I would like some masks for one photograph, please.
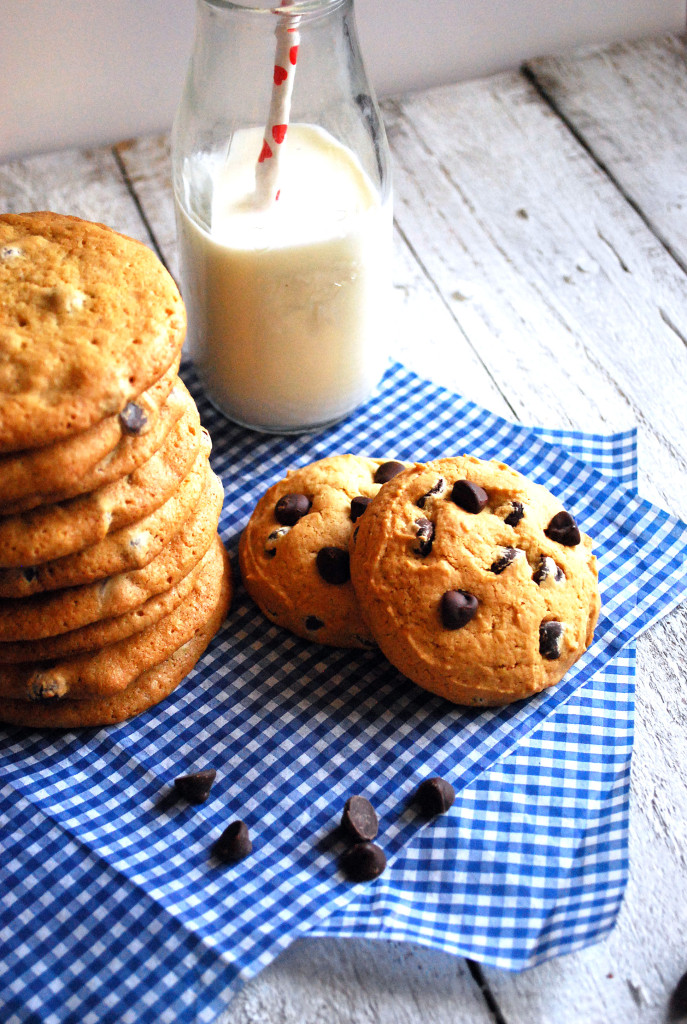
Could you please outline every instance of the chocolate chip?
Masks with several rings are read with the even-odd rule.
[[[306,495],[297,493],[291,493],[283,496],[275,505],[275,517],[280,524],[288,526],[293,526],[304,516],[309,512],[312,504],[310,500]]]
[[[148,418],[143,408],[134,402],[129,402],[119,414],[120,423],[125,431],[130,434],[135,435],[140,434],[143,430],[147,423]]]
[[[687,1020],[687,972],[679,980],[670,998],[668,1021],[673,1022]]]
[[[305,628],[310,631],[315,631],[320,629],[326,624],[316,616],[312,615],[305,618]]]
[[[419,508],[425,508],[427,502],[433,498],[441,496],[445,490],[446,484],[445,479],[440,477],[430,490],[420,497],[416,503]]]
[[[352,522],[356,522],[365,511],[372,499],[370,497],[362,496],[356,496],[351,501],[350,517]]]
[[[474,514],[479,513],[487,504],[488,500],[488,496],[485,490],[479,485],[467,480],[459,480],[453,485],[451,496],[452,501],[467,512]]]
[[[561,511],[553,517],[544,532],[550,539],[563,545],[571,547],[580,543],[581,537],[580,532],[574,519],[571,514],[566,511]]]
[[[522,502],[516,500],[512,500],[511,503],[512,510],[505,518],[504,522],[511,527],[517,526],[524,516],[524,507]]]
[[[22,569],[22,574],[27,583],[32,583],[37,579],[38,575],[38,571],[35,566],[30,566]]]
[[[479,604],[477,598],[468,592],[460,590],[453,590],[445,593],[440,601],[440,614],[444,628],[453,630],[464,627],[476,614]]]
[[[550,556],[541,556],[540,564],[533,574],[532,579],[538,586],[562,582],[565,578],[564,572]]]
[[[247,827],[243,821],[235,820],[226,828],[213,847],[213,851],[218,858],[227,863],[232,863],[243,859],[251,853],[253,848]]]
[[[431,550],[435,533],[435,525],[424,516],[414,521],[417,528],[416,536],[418,540],[418,545],[413,549],[415,553],[423,557],[428,555]]]
[[[378,820],[377,815],[370,801],[363,796],[353,795],[346,802],[341,821],[341,827],[348,837],[356,842],[373,840],[378,833]]]
[[[388,461],[379,466],[374,475],[374,482],[382,484],[387,482],[407,468],[405,464],[398,461]]]
[[[31,701],[47,701],[58,700],[64,697],[67,693],[68,688],[65,679],[60,676],[54,677],[42,672],[38,672],[28,681],[28,696]]]
[[[518,553],[518,549],[511,547],[504,547],[501,554],[491,565],[489,570],[496,574],[501,574],[514,561]]]
[[[445,812],[451,807],[455,799],[455,791],[452,785],[441,777],[432,777],[423,781],[418,788],[415,795],[415,801],[422,816],[429,818]]]
[[[276,529],[269,534],[265,546],[265,552],[269,557],[273,557],[276,555],[277,543],[279,539],[289,533],[291,528],[290,526],[283,526]]]
[[[339,863],[342,870],[349,880],[353,882],[369,881],[378,878],[386,867],[386,858],[382,849],[374,843],[362,842],[352,846],[341,855]]]
[[[550,620],[541,623],[539,630],[539,650],[542,657],[548,660],[555,660],[559,658],[561,654],[562,644],[562,639],[565,627],[563,623],[554,620]]]
[[[207,800],[217,772],[213,769],[207,769],[174,778],[174,787],[179,794],[190,803],[197,804],[202,803]]]
[[[349,551],[335,547],[325,547],[318,552],[316,558],[317,569],[322,579],[329,584],[338,585],[346,583],[350,578]]]

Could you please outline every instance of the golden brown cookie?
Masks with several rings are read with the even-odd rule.
[[[170,657],[172,653],[195,636],[207,621],[220,598],[229,568],[223,569],[223,558],[221,550],[217,558],[209,560],[197,578],[195,585],[184,601],[164,617],[145,629],[108,646],[69,659],[47,662],[0,665],[0,696],[11,699],[40,701],[65,699],[87,700],[116,695],[123,692],[139,675]]]
[[[14,516],[0,518],[0,566],[26,568],[82,550],[102,540],[107,534],[118,530],[159,508],[175,491],[193,463],[202,444],[209,450],[209,445],[201,428],[195,403],[191,403],[169,434],[161,448],[129,475],[88,494]]]
[[[557,683],[590,644],[600,607],[596,565],[589,536],[582,534],[556,497],[503,464],[463,456],[414,466],[393,479],[366,510],[351,541],[351,575],[362,613],[383,653],[400,671],[421,686],[456,703],[470,705],[500,705],[531,695]]]
[[[0,215],[0,453],[43,446],[86,430],[107,417],[117,413],[160,378],[180,353],[186,326],[184,306],[173,279],[148,247],[103,225],[47,212]]]
[[[38,485],[39,489],[36,493],[5,505],[0,510],[2,516],[15,515],[48,504],[54,504],[97,490],[126,476],[152,457],[164,444],[171,431],[181,418],[194,405],[193,400],[181,380],[177,378],[176,385],[152,422],[142,415],[143,404],[128,403],[126,420],[131,425],[125,432],[117,446],[95,465],[79,474],[75,474],[69,466],[64,466],[60,490],[49,490],[42,481]],[[145,429],[141,430],[136,429],[138,422],[144,423]],[[133,413],[134,408],[142,411]]]
[[[0,598],[24,598],[54,590],[79,586],[124,572],[146,566],[175,536],[194,509],[208,477],[209,469],[207,458],[209,443],[207,438],[189,472],[169,499],[152,513],[117,531],[112,532],[99,542],[81,551],[41,564],[20,569],[0,569]]]
[[[32,641],[0,643],[0,664],[15,664],[63,659],[100,649],[124,639],[151,626],[170,613],[187,598],[202,573],[206,572],[211,564],[215,564],[215,571],[219,571],[221,555],[219,538],[215,534],[210,547],[196,564],[183,576],[167,589],[153,596],[123,614],[94,621],[82,627],[58,635]]]
[[[115,414],[106,418],[88,430],[59,442],[40,448],[28,449],[21,452],[0,456],[0,514],[7,514],[8,508],[29,498],[39,492],[43,494],[57,493],[69,479],[79,479],[113,451],[128,434],[124,424],[128,418]],[[145,433],[153,428],[176,382],[179,359],[175,359],[164,375],[130,404],[142,411],[145,423],[140,433]]]
[[[223,498],[222,483],[206,465],[206,485],[188,520],[155,558],[141,568],[118,574],[84,585],[45,593],[31,598],[0,600],[0,662],[25,661],[54,656],[38,652],[58,648],[67,640],[55,643],[55,638],[62,634],[71,634],[92,623],[123,615],[179,582],[202,558],[212,543],[216,531]],[[43,642],[44,638],[52,638],[52,644]]]
[[[35,728],[71,728],[100,726],[118,723],[143,712],[158,703],[171,693],[192,670],[221,626],[229,607],[231,592],[231,580],[227,555],[219,600],[208,619],[190,640],[173,653],[167,660],[140,675],[126,690],[113,696],[88,700],[64,700],[39,703],[0,698],[0,721]]]
[[[350,578],[348,544],[355,520],[386,479],[403,468],[403,464],[351,455],[339,455],[326,458],[288,473],[286,478],[273,485],[259,501],[241,537],[239,552],[241,574],[248,593],[270,620],[304,638],[335,646],[364,647],[373,645],[373,640],[360,615]]]

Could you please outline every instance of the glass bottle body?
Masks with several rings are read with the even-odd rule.
[[[283,433],[317,429],[340,419],[368,397],[384,372],[389,352],[388,307],[391,288],[391,190],[387,141],[358,47],[352,0],[309,0],[273,7],[216,0],[199,0],[195,46],[173,133],[173,179],[181,260],[182,292],[189,312],[189,349],[210,399],[232,419],[255,429]],[[279,88],[290,74],[290,110],[286,116]]]

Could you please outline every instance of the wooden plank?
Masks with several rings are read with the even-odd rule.
[[[400,227],[472,345],[522,421],[609,431],[637,423],[641,434],[641,476],[643,492],[675,511],[687,511],[687,345],[687,278],[664,248],[530,84],[521,75],[509,74],[410,96],[384,105],[395,161],[396,215]]]
[[[522,77],[507,75],[409,97],[385,106],[396,163],[396,219],[475,348],[523,420],[604,430],[637,422],[640,426],[642,491],[678,513],[687,510],[685,480],[686,282],[683,272],[592,159]],[[684,969],[685,858],[664,826],[674,812],[678,819],[687,781],[684,765],[684,703],[680,697],[685,609],[675,613],[640,642],[637,742],[635,749],[631,830],[632,875],[620,923],[608,942],[517,976],[487,969],[486,977],[508,1024],[548,1024],[553,1019],[582,1024],[663,1021],[669,991]]]
[[[20,212],[34,210],[50,210],[104,223],[149,245],[152,241],[111,148],[81,151],[71,150],[29,158],[0,166],[0,207],[3,212]]]
[[[494,1024],[494,1018],[485,1005],[475,999],[476,986],[463,960],[412,944],[354,939],[317,938],[298,940],[240,992],[216,1024],[299,1024],[321,1022],[328,1024],[359,1024],[364,1021],[376,1024]]]
[[[657,235],[687,271],[687,46],[684,37],[664,36],[589,50],[571,57],[546,58],[529,62],[527,68],[546,98],[567,121],[628,198],[635,204]]]
[[[512,416],[512,410],[503,394],[467,340],[434,284],[412,253],[401,233],[397,231],[395,237],[393,279],[394,287],[389,324],[394,357],[421,375],[458,391],[468,388],[478,401],[504,416]],[[172,274],[179,280],[179,268],[170,162],[169,141],[168,136],[156,136],[120,144],[116,150],[165,261]]]

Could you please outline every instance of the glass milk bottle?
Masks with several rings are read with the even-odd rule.
[[[210,399],[232,420],[258,430],[277,433],[309,432],[339,420],[368,397],[383,374],[389,354],[388,306],[391,289],[391,190],[388,145],[377,105],[363,66],[354,19],[353,0],[310,0],[276,5],[253,0],[198,0],[195,44],[173,134],[173,180],[181,261],[182,293],[188,309],[190,353]]]

